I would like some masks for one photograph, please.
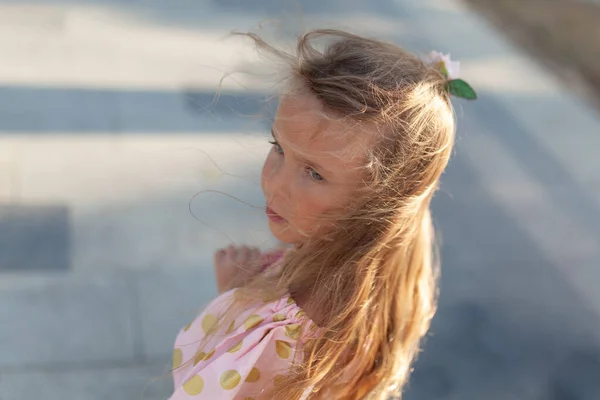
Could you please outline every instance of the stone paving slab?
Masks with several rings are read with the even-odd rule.
[[[600,385],[592,377],[600,374],[600,350],[599,321],[595,304],[565,276],[560,264],[556,264],[522,226],[522,222],[504,209],[504,205],[485,190],[455,190],[450,194],[441,193],[434,201],[434,217],[445,234],[442,243],[442,269],[440,307],[421,355],[415,366],[415,373],[406,399],[415,400],[425,398],[449,400],[468,399],[595,399],[600,390]],[[480,180],[463,156],[453,159],[453,165],[446,176],[451,182],[454,178]],[[571,266],[587,274],[588,278],[595,276],[594,259],[589,265],[579,263]]]
[[[264,152],[268,150],[267,135],[259,131],[246,134],[208,133],[201,135],[172,134],[167,136],[148,134],[127,135],[118,138],[102,134],[78,136],[74,134],[44,135],[35,139],[18,135],[0,136],[0,155],[11,161],[11,174],[20,181],[11,186],[5,202],[18,198],[22,207],[34,207],[40,204],[59,204],[68,210],[70,265],[74,270],[141,269],[170,265],[174,268],[199,266],[211,260],[213,249],[228,244],[231,240],[264,246],[270,239],[263,211],[264,199],[260,189],[258,173]]]
[[[17,85],[45,87],[78,87],[144,89],[158,88],[178,91],[184,87],[192,87],[215,90],[225,69],[249,57],[257,59],[252,49],[235,40],[225,40],[224,26],[237,26],[248,21],[248,17],[215,13],[206,1],[187,2],[188,6],[182,7],[182,1],[171,2],[166,6],[157,2],[153,5],[145,1],[68,1],[16,2],[4,0],[0,2],[0,45],[4,53],[3,62],[0,66],[0,82],[5,85]],[[241,82],[252,85],[252,80],[240,77]],[[178,14],[181,24],[171,18]],[[186,18],[195,25],[185,24]],[[248,24],[255,25],[258,20],[253,20]]]
[[[26,399],[63,400],[165,400],[172,392],[172,381],[168,374],[168,357],[164,357],[165,362],[159,360],[146,365],[139,366],[135,365],[125,366],[114,365],[110,368],[102,367],[90,368],[84,364],[81,368],[62,369],[55,367],[47,370],[37,371],[0,373],[0,399],[5,400],[22,400]]]
[[[0,286],[0,368],[8,367],[89,361],[109,361],[130,360],[134,355],[133,335],[131,314],[132,294],[120,275],[87,277],[65,276],[30,277],[26,275],[15,276],[3,275]]]
[[[69,269],[70,265],[70,217],[68,208],[60,205],[43,205],[29,206],[18,204],[6,205],[0,204],[0,249],[11,249],[7,251],[0,251],[0,270],[37,270],[56,269],[60,270]]]
[[[160,133],[165,134],[171,132],[196,134],[206,132],[241,132],[261,129],[266,130],[262,121],[268,121],[273,107],[267,107],[266,94],[259,92],[250,92],[246,94],[229,93],[224,91],[217,96],[216,88],[209,90],[199,90],[192,87],[182,87],[180,91],[162,90],[129,90],[78,88],[52,88],[17,86],[0,86],[0,131],[3,135],[36,134],[48,136],[53,133],[61,134],[75,132],[80,136],[92,133],[96,133],[113,136],[121,133],[136,134]]]
[[[594,112],[591,107],[579,99],[572,97],[565,87],[559,95],[553,97],[537,96],[499,96],[510,113],[518,118],[523,127],[529,132],[530,138],[535,144],[546,151],[564,171],[563,175],[592,190],[600,188],[600,157],[597,157],[596,149],[600,146],[600,136],[597,129],[600,124],[600,114]],[[535,155],[531,153],[530,157],[534,159]]]

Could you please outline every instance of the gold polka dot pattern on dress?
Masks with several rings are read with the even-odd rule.
[[[186,325],[183,330],[184,330],[184,332],[189,330],[192,324],[193,323],[190,323]]]
[[[294,301],[292,297],[290,297],[292,296],[288,297],[287,301],[287,305],[289,305],[293,303],[294,303]]]
[[[244,329],[249,330],[258,325],[263,321],[263,318],[259,315],[253,314],[248,317],[244,323]]]
[[[252,369],[245,380],[245,382],[253,383],[257,382],[260,378],[260,371],[256,368],[252,368]]]
[[[200,362],[204,360],[206,360],[205,359],[207,355],[205,352],[200,352],[198,353],[197,353],[194,359],[194,365],[196,365]]]
[[[183,359],[183,354],[181,349],[177,349],[177,348],[173,350],[172,365],[173,369],[177,368],[180,366],[181,366]]]
[[[242,345],[243,345],[243,341],[240,341],[228,350],[226,351],[229,353],[234,353],[241,349]]]
[[[228,334],[234,331],[235,329],[235,320],[233,320],[230,324],[226,331],[226,334]]]
[[[266,292],[261,292],[259,295],[261,300],[265,303],[269,303],[273,301],[274,300],[270,294]]]
[[[202,322],[202,328],[205,334],[213,333],[214,329],[217,325],[218,319],[215,315],[211,314],[206,314],[203,319]]]
[[[290,357],[291,353],[291,344],[285,341],[277,340],[276,341],[275,345],[276,347],[276,352],[279,357],[283,359],[287,359]]]
[[[231,390],[235,388],[240,382],[241,378],[240,374],[235,370],[228,370],[223,373],[220,378],[220,383],[222,388],[226,390]]]
[[[287,336],[291,339],[296,340],[300,337],[301,331],[301,326],[298,324],[291,324],[285,326],[286,336]]]
[[[186,393],[192,396],[195,396],[199,394],[203,391],[204,387],[204,381],[200,376],[196,375],[193,377],[183,385],[183,388]]]
[[[276,314],[275,314],[273,318],[273,322],[280,322],[286,320],[286,316],[284,314],[280,313]]]
[[[274,379],[274,383],[275,387],[278,387],[282,385],[286,378],[286,376],[284,375],[275,375]]]
[[[306,313],[302,310],[301,310],[296,314],[296,318],[301,318],[306,316]]]

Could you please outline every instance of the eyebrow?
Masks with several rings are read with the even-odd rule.
[[[295,156],[303,162],[320,171],[330,174],[332,174],[332,172],[315,162],[311,161],[299,154],[295,154]],[[271,133],[274,139],[279,143],[275,134],[275,130],[271,127]]]

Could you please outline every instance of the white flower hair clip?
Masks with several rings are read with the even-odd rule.
[[[427,63],[431,66],[439,71],[447,80],[446,87],[447,91],[454,96],[470,100],[473,100],[477,99],[477,95],[474,89],[465,81],[458,78],[460,69],[460,63],[456,61],[452,61],[449,54],[445,55],[436,51],[432,51],[427,58]]]

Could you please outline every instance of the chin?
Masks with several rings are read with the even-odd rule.
[[[272,234],[275,238],[281,242],[288,244],[294,244],[298,243],[299,239],[297,234],[289,229],[287,222],[283,223],[275,223],[269,220],[269,228]]]

